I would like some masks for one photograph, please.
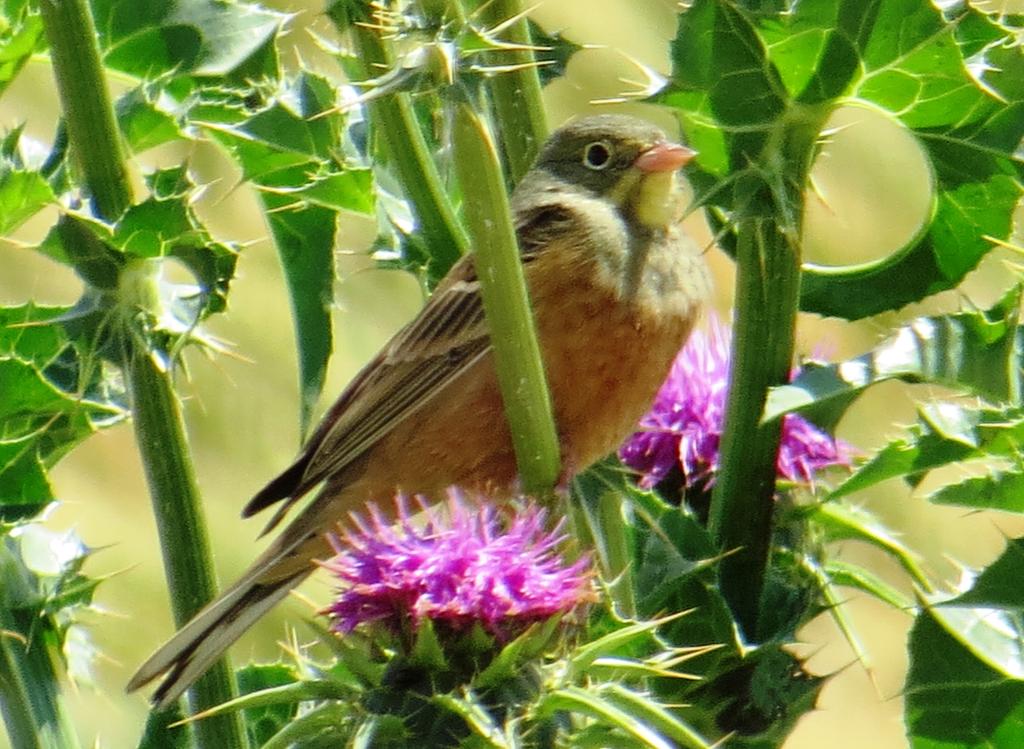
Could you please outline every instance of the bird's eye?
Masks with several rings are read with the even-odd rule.
[[[604,141],[599,141],[588,144],[584,150],[583,157],[583,164],[587,167],[593,170],[602,170],[608,167],[612,161],[612,148],[610,144]]]

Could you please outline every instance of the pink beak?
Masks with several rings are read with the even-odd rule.
[[[697,155],[696,151],[680,144],[665,141],[657,143],[642,153],[633,164],[643,172],[662,172],[675,171],[689,162]]]

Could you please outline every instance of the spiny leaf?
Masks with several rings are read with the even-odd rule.
[[[237,247],[215,240],[197,217],[192,203],[196,187],[184,166],[154,171],[146,177],[151,196],[132,206],[110,227],[86,215],[69,211],[44,240],[38,249],[51,257],[72,265],[90,285],[102,289],[114,289],[119,285],[122,266],[131,259],[173,258],[185,265],[195,276],[197,288],[165,289],[173,302],[171,311],[178,319],[182,328],[188,329],[198,320],[224,309],[237,260]]]
[[[296,718],[284,726],[263,745],[262,749],[288,749],[305,741],[316,741],[325,743],[333,741],[335,746],[345,746],[348,739],[353,733],[354,715],[349,707],[341,703],[327,702]]]
[[[743,170],[760,155],[772,124],[785,112],[787,94],[776,69],[768,60],[765,47],[749,14],[733,3],[716,0],[699,0],[680,15],[676,34],[671,47],[673,68],[669,84],[657,97],[658,101],[676,108],[682,118],[689,143],[698,151],[697,163],[703,176],[697,180],[706,184],[725,176],[730,169]]]
[[[980,573],[974,580],[969,590],[949,600],[943,602],[943,606],[968,606],[989,609],[1001,609],[1009,611],[1017,611],[1024,607],[1024,593],[1021,589],[1021,576],[1024,572],[1024,538],[1009,539],[1000,556]]]
[[[97,360],[89,364],[72,345],[59,319],[68,309],[59,307],[38,307],[31,304],[0,309],[0,422],[0,517],[8,521],[34,515],[54,499],[45,473],[57,460],[96,429],[117,422],[124,414],[103,378],[104,371]]]
[[[118,124],[131,151],[137,153],[187,136],[180,122],[184,107],[182,103],[174,99],[166,87],[150,84],[142,84],[121,96],[117,101],[115,107]]]
[[[873,572],[861,566],[835,559],[830,559],[825,564],[823,570],[833,585],[848,587],[859,590],[900,610],[910,610],[913,606],[913,601],[893,586]]]
[[[335,109],[335,90],[325,78],[304,71],[255,112],[249,112],[241,91],[208,92],[201,112],[208,132],[231,151],[242,167],[244,174],[258,188],[285,274],[291,300],[299,354],[301,432],[306,432],[324,382],[332,344],[330,309],[333,287],[335,234],[339,211],[372,212],[374,205],[372,177],[368,169],[352,167],[340,160],[343,152],[344,118]]]
[[[958,284],[994,246],[993,240],[1007,240],[1012,230],[1012,215],[1023,191],[1024,163],[1016,149],[1024,133],[1024,90],[1010,80],[1024,68],[1024,54],[1018,40],[1019,30],[1007,28],[967,4],[946,5],[948,17],[931,4],[902,0],[878,1],[878,17],[859,54],[862,74],[850,93],[889,112],[914,133],[930,161],[934,173],[935,215],[908,247],[871,266],[839,272],[806,272],[802,288],[802,309],[853,319],[898,307]],[[970,63],[962,57],[966,48],[972,51]]]
[[[543,716],[552,714],[557,711],[583,714],[617,729],[643,742],[641,745],[658,749],[670,749],[674,746],[673,742],[661,734],[637,716],[608,700],[605,695],[575,687],[568,687],[545,694],[538,703],[537,712]]]
[[[935,212],[907,246],[876,263],[838,270],[805,268],[801,289],[801,309],[851,319],[893,309],[957,285],[985,254],[1011,235],[1013,212],[1024,189],[1024,163],[1017,149],[1024,132],[1024,87],[1020,86],[1024,57],[1015,18],[988,16],[964,2],[938,6],[913,0],[843,0],[810,0],[776,9],[752,8],[725,0],[699,0],[682,13],[672,48],[672,75],[657,101],[677,108],[688,138],[701,154],[688,170],[702,203],[713,209],[724,230],[721,242],[728,248],[733,241],[727,227],[745,209],[740,192],[722,188],[741,185],[738,175],[755,173],[771,186],[777,210],[791,214],[781,225],[799,230],[800,192],[806,189],[804,167],[813,157],[829,111],[856,100],[888,113],[916,138],[932,169],[935,200]]]
[[[448,694],[433,695],[432,701],[461,717],[466,723],[483,742],[483,746],[493,749],[511,749],[512,745],[507,742],[500,728],[486,709],[470,691],[463,698]]]
[[[1020,513],[1024,513],[1024,471],[993,469],[986,475],[970,478],[960,482],[947,485],[929,495],[928,500],[937,504],[954,505],[979,509],[989,509]]]
[[[919,408],[919,422],[909,430],[909,434],[890,442],[829,495],[830,500],[871,487],[884,480],[901,477],[914,487],[933,469],[970,460],[981,460],[1019,463],[1024,442],[1024,408],[1014,407],[1001,409],[968,407],[950,403],[941,403]],[[943,504],[957,504],[970,507],[1024,511],[1018,490],[1023,486],[1019,468],[990,470],[987,475],[948,485],[931,494],[928,499]]]
[[[41,17],[31,3],[19,1],[5,3],[4,15],[0,20],[0,95],[4,92],[31,56],[43,46],[43,27]]]
[[[1009,541],[1003,554],[975,580],[973,587],[959,596],[922,609],[910,634],[910,667],[905,684],[906,722],[912,745],[918,747],[958,746],[967,747],[1015,746],[1024,741],[1024,654],[1021,644],[1024,640],[1019,613],[1024,604],[1019,581],[1024,573],[1024,555],[1021,551],[1021,539]]]
[[[537,60],[545,64],[539,65],[538,70],[542,85],[546,85],[556,79],[565,75],[569,61],[574,54],[584,47],[568,39],[560,31],[547,32],[539,24],[528,18],[530,36],[535,46],[542,48],[536,51]]]
[[[304,698],[300,695],[289,695],[289,699],[279,703],[269,701],[263,704],[250,704],[243,713],[247,731],[254,745],[260,746],[276,733],[295,716],[299,702]],[[288,687],[296,683],[297,676],[295,668],[285,664],[250,664],[235,671],[236,678],[240,692],[244,697]],[[310,699],[322,698],[317,696]]]
[[[255,79],[277,67],[273,42],[285,19],[285,15],[243,2],[227,3],[205,0],[182,3],[171,0],[153,0],[143,3],[126,0],[95,0],[91,4],[105,62],[108,66],[139,78],[151,78],[169,71],[179,75],[213,76],[248,75]]]
[[[770,391],[763,418],[765,422],[791,411],[802,411],[825,429],[833,428],[856,397],[868,386],[891,379],[914,383],[927,382],[967,390],[996,403],[1018,403],[1021,397],[1021,371],[1018,363],[1022,354],[1022,335],[1018,326],[1019,290],[1015,289],[989,311],[970,310],[950,315],[918,318],[903,326],[877,347],[862,356],[835,364],[805,363],[790,384],[774,388]]]
[[[29,165],[22,152],[23,127],[19,126],[6,134],[0,144],[0,234],[6,234],[14,230],[29,218],[56,199],[52,187],[40,168],[40,164]]]

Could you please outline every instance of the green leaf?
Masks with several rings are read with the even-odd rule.
[[[22,133],[20,126],[6,135],[3,142],[3,155],[0,159],[0,234],[7,234],[19,226],[26,220],[51,203],[56,199],[52,188],[44,175],[36,169],[27,168],[19,153],[18,148]]]
[[[591,468],[575,477],[572,484],[573,506],[581,508],[583,517],[602,566],[602,573],[613,599],[625,615],[632,616],[636,613],[632,564],[637,533],[631,525],[624,521],[623,513],[626,507],[623,498],[631,493],[640,492],[621,465],[606,461]]]
[[[539,625],[532,625],[525,632],[503,647],[488,665],[474,678],[473,683],[478,689],[486,689],[498,686],[515,678],[520,673],[527,662],[540,656],[551,643],[553,638],[560,631],[561,615],[556,615]]]
[[[1021,399],[1021,378],[1022,334],[1018,325],[1019,289],[1015,289],[990,310],[971,310],[949,315],[918,318],[901,327],[873,350],[859,357],[835,364],[805,363],[791,383],[770,390],[763,417],[766,422],[788,412],[801,411],[825,429],[833,428],[856,397],[868,386],[892,379],[913,383],[927,382],[969,391],[995,403],[1019,403]]]
[[[906,726],[911,745],[916,749],[960,749],[1020,746],[1024,741],[1024,684],[1019,667],[1021,634],[1019,620],[1009,621],[1004,616],[995,621],[989,611],[968,609],[957,614],[938,608],[925,608],[918,616],[909,638],[910,665],[904,690]],[[982,638],[987,644],[979,649]]]
[[[243,714],[247,732],[254,746],[261,746],[288,723],[295,715],[302,695],[291,694],[280,702],[250,703],[245,708]],[[241,699],[254,695],[283,688],[288,689],[296,683],[297,675],[293,667],[283,664],[251,664],[236,670],[235,674]]]
[[[539,64],[538,71],[542,85],[547,85],[556,79],[565,75],[570,58],[584,47],[568,39],[559,31],[547,32],[541,26],[531,19],[527,19],[529,27],[529,32],[533,45],[540,48],[536,53],[536,58]]]
[[[656,701],[619,684],[610,684],[602,690],[605,697],[609,702],[635,718],[658,730],[661,734],[672,740],[680,747],[694,747],[698,749],[706,749],[710,746],[700,735]]]
[[[0,17],[0,95],[4,92],[31,56],[43,46],[43,26],[41,18],[30,3],[24,2],[5,3],[4,17]]]
[[[1024,513],[1024,471],[992,469],[987,475],[972,478],[956,483],[947,485],[929,495],[928,500],[937,504],[954,505],[979,509],[992,509],[1020,513]]]
[[[673,742],[650,726],[640,718],[608,700],[606,695],[575,687],[566,687],[545,694],[540,700],[537,707],[538,714],[542,716],[551,715],[558,711],[583,714],[617,729],[640,741],[642,746],[658,749],[670,749],[674,746]]]
[[[333,346],[330,306],[333,297],[335,228],[336,212],[319,206],[295,209],[278,196],[264,196],[270,228],[283,266],[291,302],[299,356],[300,404],[300,428],[304,435],[307,431],[324,383],[327,365]]]
[[[115,106],[118,124],[131,151],[137,153],[178,139],[187,137],[179,122],[183,107],[181,103],[175,100],[165,87],[143,84],[129,91],[118,99]]]
[[[895,608],[902,610],[908,610],[913,607],[913,601],[893,586],[873,572],[863,567],[836,559],[830,559],[825,563],[823,571],[833,585],[849,587],[862,591],[881,601]]]
[[[482,741],[482,745],[494,749],[510,749],[513,745],[506,741],[501,730],[487,710],[472,693],[467,691],[465,697],[459,697],[449,694],[434,695],[430,700],[461,717],[466,723]]]
[[[768,59],[767,50],[755,27],[751,15],[733,3],[722,0],[699,0],[680,15],[676,35],[671,44],[672,74],[669,84],[657,97],[658,101],[678,109],[689,142],[698,152],[697,162],[704,177],[723,178],[730,169],[743,170],[760,155],[772,125],[784,112],[788,96],[778,72]]]
[[[225,309],[230,283],[234,275],[238,251],[236,246],[213,239],[194,211],[193,202],[197,188],[185,166],[156,170],[145,177],[151,196],[129,208],[112,227],[76,213],[68,212],[37,249],[61,262],[70,263],[89,284],[100,289],[113,290],[121,283],[121,269],[131,259],[172,258],[181,262],[195,276],[195,285],[175,285],[164,282],[162,291],[167,298],[165,327],[180,334],[191,330],[198,320]]]
[[[293,312],[299,356],[300,396],[300,422],[304,434],[321,391],[332,346],[330,307],[333,292],[335,231],[340,210],[371,214],[374,208],[373,183],[369,169],[351,167],[340,159],[343,150],[344,118],[335,109],[335,91],[327,79],[304,71],[256,113],[249,113],[230,91],[223,102],[209,102],[204,112],[206,130],[232,153],[260,194],[285,275]]]
[[[708,736],[728,734],[728,745],[750,749],[768,749],[781,746],[797,721],[813,708],[826,679],[808,674],[799,659],[787,652],[780,643],[769,643],[747,652],[742,659],[732,659],[699,682],[686,696],[688,706],[685,711],[688,723]]]
[[[608,634],[581,645],[571,654],[568,664],[571,674],[583,675],[596,659],[633,647],[638,642],[650,642],[653,634],[658,628],[691,612],[684,611],[672,615],[653,620],[639,622],[621,627]]]
[[[727,250],[735,243],[730,227],[748,207],[741,192],[722,188],[741,184],[736,177],[753,173],[774,187],[778,212],[792,231],[799,229],[801,207],[795,204],[806,187],[804,167],[813,159],[827,115],[840,104],[862,103],[888,114],[917,139],[932,168],[935,210],[909,245],[877,262],[844,269],[805,267],[801,289],[802,310],[853,319],[900,307],[957,285],[998,242],[1010,239],[1013,213],[1023,191],[1024,163],[1016,149],[1024,133],[1024,61],[1018,27],[1009,16],[997,20],[962,2],[937,6],[917,0],[876,0],[866,5],[859,0],[813,0],[772,8],[752,8],[723,0],[699,0],[682,13],[672,48],[672,73],[668,84],[655,100],[676,108],[689,140],[701,153],[688,170],[702,204],[712,208]],[[789,179],[792,200],[779,200]]]
[[[441,672],[449,669],[445,652],[430,619],[425,619],[418,627],[412,650],[409,657],[411,663],[425,670]]]
[[[315,741],[327,746],[347,746],[346,742],[353,732],[354,716],[349,706],[335,702],[327,702],[292,720],[263,745],[262,749],[288,749],[297,745],[301,746],[306,741]]]
[[[993,240],[1008,240],[1012,230],[1012,216],[1024,188],[1024,162],[1016,150],[1024,132],[1024,90],[1010,80],[1024,65],[1018,30],[1005,27],[966,4],[947,4],[948,18],[935,5],[908,0],[882,0],[874,26],[860,54],[862,75],[850,93],[889,112],[915,134],[931,163],[934,177],[935,210],[929,222],[909,246],[878,263],[839,272],[806,271],[802,288],[802,309],[853,319],[896,308],[957,285],[995,245]]]
[[[225,3],[214,0],[195,0],[186,3],[162,0],[140,3],[129,0],[93,0],[92,9],[106,66],[140,78],[152,78],[160,74],[172,72],[178,75],[221,76],[266,72],[274,57],[273,42],[286,18],[283,14],[242,2]]]
[[[919,422],[910,428],[908,435],[890,442],[830,494],[829,500],[871,487],[885,480],[900,477],[915,487],[932,469],[968,461],[1010,462],[1017,466],[1021,459],[1020,445],[1024,439],[1024,408],[972,408],[950,403],[941,403],[919,408]],[[1019,468],[1004,469],[990,468],[986,475],[947,485],[931,493],[927,499],[940,504],[954,504],[976,508],[988,508],[1019,512],[1024,511],[1020,490],[1024,487]]]
[[[971,606],[981,608],[1000,609],[1013,612],[1024,608],[1024,590],[1020,584],[1024,570],[1024,538],[1010,539],[1001,555],[978,575],[969,590],[943,603],[948,606]]]
[[[45,473],[61,457],[98,428],[114,423],[122,418],[121,396],[109,390],[100,363],[84,361],[71,344],[61,323],[66,307],[39,307],[30,304],[0,309],[0,429],[0,518],[7,521],[33,516],[54,499]]]

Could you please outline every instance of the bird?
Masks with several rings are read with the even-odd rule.
[[[710,294],[710,278],[702,252],[678,224],[686,207],[677,172],[697,155],[647,121],[620,113],[575,118],[552,133],[511,195],[510,206],[554,414],[562,462],[562,483],[616,449],[649,407]],[[249,568],[141,665],[126,687],[130,692],[161,678],[151,698],[156,710],[170,706],[247,629],[317,568],[316,562],[334,555],[327,535],[352,512],[372,503],[387,503],[399,493],[436,496],[453,486],[480,497],[509,497],[517,490],[516,460],[504,410],[472,253],[456,262],[421,309],[350,382],[323,417],[294,462],[256,494],[241,511],[244,518],[279,505],[262,533],[274,532],[300,499],[318,490]]]

